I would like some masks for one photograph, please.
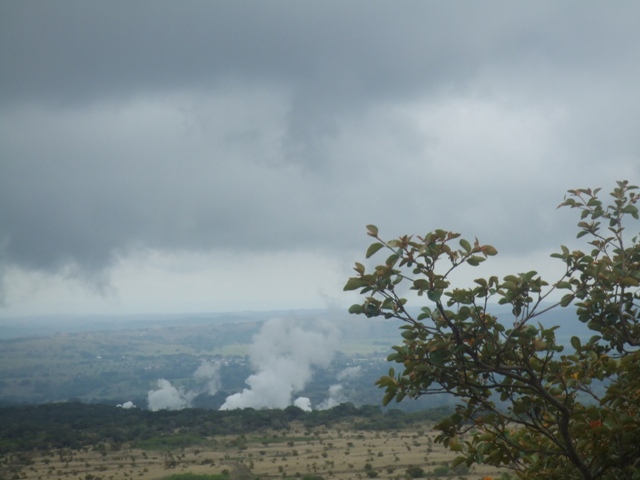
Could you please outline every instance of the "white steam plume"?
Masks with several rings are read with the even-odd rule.
[[[361,373],[362,367],[360,366],[356,366],[352,367],[348,367],[343,370],[336,375],[336,379],[341,382],[346,380],[350,380],[358,377]]]
[[[194,373],[194,377],[198,380],[205,382],[206,393],[210,395],[215,395],[220,387],[220,376],[219,372],[220,368],[220,364],[203,360],[201,364]]]
[[[311,326],[292,319],[275,318],[266,322],[256,336],[249,350],[252,367],[255,373],[246,378],[247,387],[241,392],[228,397],[220,409],[225,410],[244,408],[285,408],[292,404],[292,395],[303,390],[312,375],[313,367],[327,367],[332,360],[339,331],[330,323],[315,321]],[[300,402],[310,409],[310,403]]]
[[[346,398],[343,392],[343,386],[340,384],[334,384],[329,387],[329,394],[328,398],[318,405],[318,410],[324,410],[332,408],[342,403],[346,402]]]
[[[190,406],[191,402],[195,396],[192,392],[186,392],[182,389],[176,389],[168,380],[160,379],[157,381],[159,389],[154,391],[153,390],[148,392],[148,406],[151,411],[166,410],[178,410],[186,408]]]
[[[201,388],[193,390],[186,390],[174,387],[168,380],[162,379],[158,380],[158,390],[152,390],[148,392],[148,406],[151,411],[164,410],[178,410],[190,407],[193,399],[203,392],[213,396],[217,392],[220,382],[219,369],[221,365],[204,360],[198,368],[193,374],[194,378],[203,384]]]
[[[298,397],[298,398],[294,400],[293,405],[299,408],[304,411],[308,412],[312,411],[311,400],[307,397]]]
[[[344,393],[344,389],[343,384],[339,383],[330,386],[327,399],[322,402],[318,407],[319,410],[329,409],[347,401],[347,398]],[[359,376],[361,372],[361,366],[347,367],[336,375],[336,379],[341,382],[347,381],[355,378]]]

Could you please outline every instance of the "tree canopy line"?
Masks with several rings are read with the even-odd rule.
[[[448,411],[446,406],[413,413],[405,413],[399,410],[383,410],[377,406],[355,406],[349,403],[342,404],[330,409],[306,412],[293,405],[284,409],[245,409],[218,411],[201,409],[165,410],[154,412],[135,408],[125,409],[107,405],[67,402],[63,403],[0,407],[0,454],[12,452],[68,448],[77,449],[103,444],[114,446],[134,445],[153,440],[162,445],[162,437],[175,439],[176,433],[190,445],[217,435],[246,434],[269,430],[284,430],[290,428],[292,422],[301,422],[305,427],[328,426],[336,423],[349,422],[355,429],[370,430],[388,430],[401,429],[420,422],[441,420]]]

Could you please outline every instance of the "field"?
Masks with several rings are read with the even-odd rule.
[[[113,448],[108,443],[81,450],[54,450],[41,453],[13,453],[6,456],[0,465],[0,478],[13,479],[64,480],[70,479],[97,480],[140,479],[159,480],[180,473],[209,474],[228,474],[228,478],[233,480],[315,478],[344,480],[366,478],[397,479],[408,478],[407,468],[414,467],[422,468],[425,477],[432,478],[479,479],[485,476],[496,476],[499,472],[488,467],[454,471],[448,465],[455,455],[434,442],[435,434],[431,424],[417,424],[409,430],[389,431],[363,431],[354,429],[348,424],[335,425],[330,428],[320,427],[309,428],[293,422],[289,429],[257,432],[249,435],[230,435],[211,437],[165,437],[135,445]]]

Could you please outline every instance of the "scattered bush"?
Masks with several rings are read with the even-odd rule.
[[[418,466],[410,465],[412,466],[407,467],[406,472],[407,475],[411,478],[424,478],[426,475],[424,469]]]

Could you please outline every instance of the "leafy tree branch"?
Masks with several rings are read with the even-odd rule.
[[[401,320],[402,342],[387,359],[401,366],[398,374],[393,368],[376,383],[386,391],[382,403],[436,393],[448,393],[461,400],[455,414],[439,424],[441,442],[460,453],[459,463],[484,463],[511,468],[517,478],[600,479],[639,478],[640,445],[640,379],[639,354],[640,336],[640,246],[637,236],[628,238],[629,222],[638,221],[638,188],[623,180],[611,191],[608,204],[600,199],[600,189],[571,189],[560,206],[580,211],[577,238],[586,240],[584,250],[571,250],[564,246],[551,256],[565,263],[565,273],[552,284],[542,279],[535,270],[511,275],[476,279],[472,287],[453,287],[450,275],[460,268],[475,267],[498,253],[495,248],[446,230],[435,230],[423,236],[407,235],[384,241],[375,225],[367,225],[367,234],[375,240],[366,251],[366,260],[387,252],[383,262],[369,270],[361,263],[354,264],[356,275],[348,279],[344,290],[358,290],[365,300],[350,307],[350,313]],[[576,320],[584,323],[595,333],[586,343],[572,336],[569,354],[556,338],[557,326],[547,327],[534,321],[569,305],[575,308]],[[511,307],[512,324],[490,312],[499,304]],[[409,293],[427,300],[418,313],[407,307]],[[564,293],[558,301],[550,301],[560,290]]]

